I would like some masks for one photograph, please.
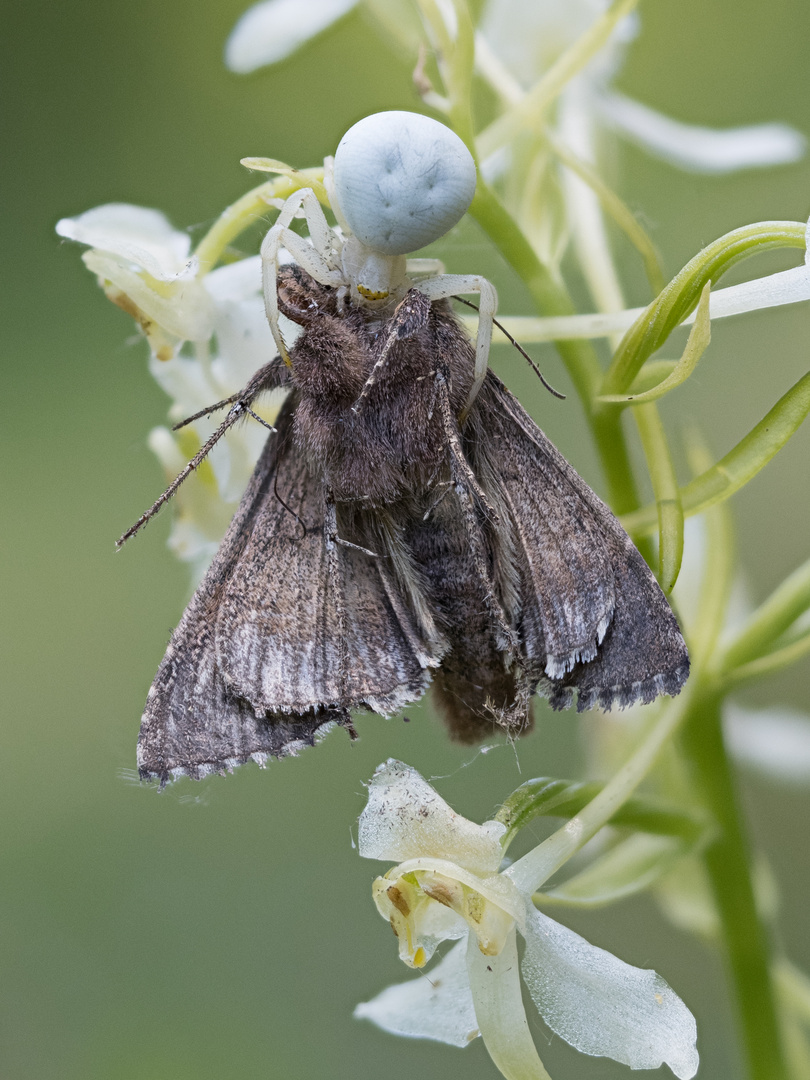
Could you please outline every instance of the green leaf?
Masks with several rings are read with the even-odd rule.
[[[772,221],[753,224],[728,233],[704,249],[688,263],[641,315],[626,333],[615,354],[600,393],[610,396],[625,394],[644,363],[667,339],[671,333],[696,306],[707,283],[716,284],[720,277],[733,266],[753,254],[774,248],[793,247],[805,250],[806,223]]]
[[[637,833],[622,840],[595,859],[589,866],[560,885],[541,893],[535,894],[534,901],[540,908],[549,905],[584,907],[603,906],[643,891],[671,870],[677,861],[697,846],[671,836],[659,836]]]
[[[678,577],[683,556],[684,534],[684,516],[677,479],[669,447],[657,407],[653,402],[639,407],[634,414],[638,427],[656,501],[659,531],[659,557],[658,576],[662,589],[666,592],[671,591]]]

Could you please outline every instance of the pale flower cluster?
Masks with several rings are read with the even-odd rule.
[[[631,0],[618,7],[631,13],[611,24],[604,22],[616,7],[599,0],[488,0],[476,36],[476,67],[504,101],[504,114],[478,136],[484,174],[500,175],[509,163],[510,147],[525,137],[533,90],[579,49],[588,62],[574,63],[558,89],[554,130],[576,160],[598,164],[600,142],[609,128],[635,138],[680,166],[717,171],[792,161],[803,152],[804,138],[782,125],[764,125],[721,132],[684,126],[618,94],[611,86],[626,49],[639,29]],[[170,398],[169,419],[173,424],[236,392],[275,351],[261,301],[261,274],[258,256],[213,269],[197,261],[186,233],[173,227],[159,210],[111,203],[58,223],[59,235],[89,246],[82,258],[113,302],[132,315],[150,345],[150,372]],[[615,274],[600,203],[595,191],[569,168],[559,171],[560,207],[547,186],[523,192],[514,207],[525,233],[548,266],[555,266],[572,237],[599,314],[506,322],[527,343],[551,339],[616,335],[632,323],[639,311],[627,310]],[[266,0],[245,12],[225,48],[227,63],[238,72],[283,59],[354,8],[371,18],[388,38],[415,56],[425,32],[417,7],[404,0]],[[177,495],[170,547],[199,577],[212,557],[250,475],[267,433],[249,420],[232,429]],[[803,268],[712,293],[711,317],[810,298],[810,274]],[[152,430],[148,441],[170,481],[215,429],[218,416],[201,419],[176,435],[163,426]],[[437,0],[436,8],[453,34],[456,18],[452,2]],[[280,402],[266,399],[255,406],[264,419],[272,420]],[[284,338],[291,343],[297,330],[285,321]],[[547,158],[541,132],[536,161]],[[597,29],[599,34],[588,50],[581,47]]]
[[[134,318],[150,345],[149,371],[171,400],[169,419],[175,423],[237,392],[276,351],[261,301],[261,270],[259,256],[245,258],[202,275],[187,234],[174,228],[160,211],[126,204],[107,204],[57,223],[59,236],[88,245],[82,261],[97,277],[107,296]],[[190,563],[197,579],[211,560],[248,481],[267,434],[258,423],[241,423],[216,445],[198,474],[199,482],[183,485],[175,499],[176,514],[169,545],[178,557]],[[200,419],[176,436],[166,427],[153,428],[148,443],[162,464],[168,479],[172,479],[216,427],[218,416]],[[255,409],[271,421],[280,401],[264,400]],[[293,341],[298,328],[284,319],[285,338]]]

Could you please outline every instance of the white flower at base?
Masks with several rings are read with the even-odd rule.
[[[521,860],[500,873],[502,824],[493,820],[479,826],[455,813],[413,768],[391,759],[379,767],[370,783],[368,804],[360,818],[359,850],[362,857],[404,860],[373,883],[374,901],[399,938],[400,957],[411,967],[423,967],[441,941],[458,940],[427,977],[388,988],[371,1001],[359,1005],[354,1013],[393,1033],[442,1041],[461,1048],[481,1033],[494,1062],[506,1077],[543,1077],[547,1076],[531,1040],[521,999],[520,974],[543,1019],[554,1032],[585,1054],[611,1057],[634,1068],[656,1068],[665,1062],[681,1080],[694,1076],[698,1067],[695,1018],[656,972],[632,967],[535,910],[530,893],[519,889]],[[516,929],[526,941],[522,965],[517,965]]]

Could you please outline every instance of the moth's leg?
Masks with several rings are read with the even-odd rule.
[[[500,518],[484,493],[463,453],[457,423],[453,415],[450,398],[449,375],[446,366],[442,364],[436,374],[438,402],[449,453],[452,484],[459,499],[470,544],[471,554],[477,575],[483,587],[486,606],[495,623],[500,640],[499,647],[508,654],[509,659],[514,661],[519,656],[519,642],[495,593],[494,581],[488,567],[484,537],[476,508],[476,503],[481,507],[490,521],[496,526]]]
[[[341,538],[338,533],[334,497],[330,489],[326,487],[326,502],[330,525],[327,535],[328,541],[332,544],[338,545],[358,551],[373,558],[379,558],[378,553],[354,543]]]
[[[444,481],[436,484],[434,488],[443,488],[441,494],[436,497],[433,502],[423,516],[423,521],[426,521],[442,502],[453,486],[454,481]]]
[[[353,412],[359,413],[371,389],[379,379],[393,347],[398,341],[416,336],[429,323],[431,301],[420,289],[411,289],[397,307],[386,325],[386,336],[379,355],[353,407]]]
[[[340,243],[330,226],[312,189],[302,188],[290,195],[283,205],[275,222],[266,235],[260,248],[265,309],[272,334],[283,360],[289,365],[289,354],[279,327],[276,275],[279,249],[285,248],[299,265],[321,284],[335,286],[343,285],[343,274],[334,250]],[[298,235],[289,227],[299,211],[303,212],[309,235],[309,240]]]
[[[432,301],[449,298],[457,293],[478,293],[480,298],[475,364],[473,380],[465,405],[460,418],[461,422],[465,419],[478,393],[486,375],[492,335],[493,320],[497,310],[497,293],[493,285],[485,278],[475,275],[443,275],[418,283],[418,289]]]

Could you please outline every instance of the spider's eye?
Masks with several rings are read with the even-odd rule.
[[[475,190],[476,172],[472,157],[461,139],[446,126],[432,119],[415,113],[393,111],[374,114],[358,122],[345,134],[336,151],[334,162],[334,188],[340,208],[354,235],[367,246],[386,255],[408,254],[439,238],[461,219],[471,201]]]

